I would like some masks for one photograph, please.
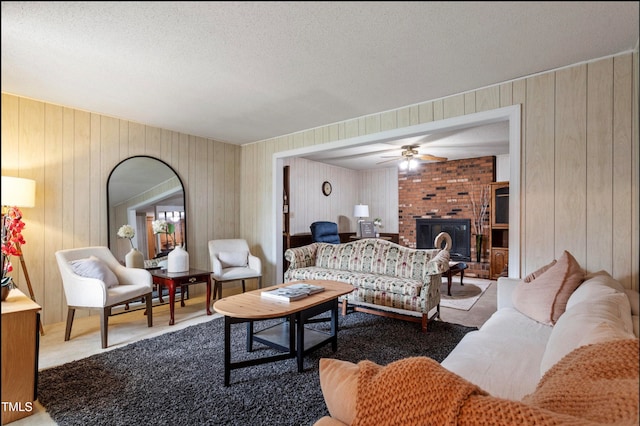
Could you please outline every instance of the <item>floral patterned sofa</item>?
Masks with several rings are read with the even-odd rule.
[[[447,250],[433,249],[411,249],[386,240],[374,239],[362,239],[342,244],[316,243],[286,250],[285,257],[290,264],[284,276],[284,282],[300,280],[322,279],[349,283],[355,287],[353,292],[343,297],[342,312],[346,314],[348,305],[352,305],[354,310],[398,318],[421,323],[422,331],[426,331],[428,321],[439,316],[441,276],[449,268],[449,254]]]

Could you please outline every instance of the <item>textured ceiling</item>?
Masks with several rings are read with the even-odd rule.
[[[235,144],[247,143],[468,91],[549,70],[634,49],[638,42],[638,2],[164,2],[2,2],[2,92],[13,94]]]

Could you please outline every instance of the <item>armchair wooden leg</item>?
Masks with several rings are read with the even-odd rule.
[[[74,320],[75,308],[68,307],[68,311],[66,325],[65,335],[64,340],[66,341],[70,340],[70,336],[73,320]]]
[[[145,296],[146,302],[146,313],[147,317],[148,327],[152,327],[153,323],[152,316],[152,293],[150,293]]]
[[[107,348],[108,328],[108,319],[110,312],[110,307],[104,307],[100,312],[101,335],[102,347],[103,349]]]
[[[246,290],[245,281],[243,278],[242,283],[242,292],[244,293]]]

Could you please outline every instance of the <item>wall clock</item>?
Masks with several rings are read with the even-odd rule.
[[[322,183],[322,191],[325,196],[329,196],[331,194],[332,190],[332,186],[330,182],[326,181]]]

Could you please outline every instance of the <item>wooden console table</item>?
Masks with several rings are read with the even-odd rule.
[[[184,307],[184,291],[186,286],[199,283],[206,283],[206,309],[207,315],[213,315],[210,307],[211,297],[211,273],[207,271],[190,268],[189,271],[183,272],[171,273],[161,269],[150,270],[154,284],[159,285],[159,292],[161,292],[161,287],[166,286],[169,291],[170,317],[169,325],[174,325],[174,308],[176,288],[181,286],[181,307]]]
[[[37,398],[38,351],[39,327],[39,312],[42,308],[18,289],[12,289],[6,300],[1,303],[2,324],[1,328],[2,346],[1,355],[2,369],[2,425],[32,415],[34,408],[34,402]]]

